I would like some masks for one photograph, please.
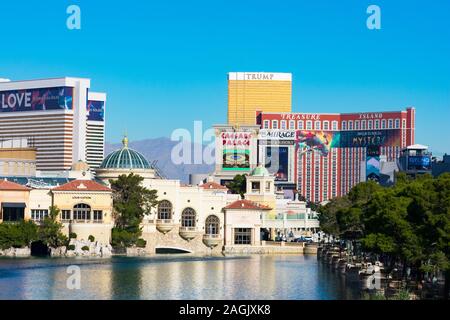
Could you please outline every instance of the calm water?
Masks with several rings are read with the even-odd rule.
[[[279,255],[260,255],[229,257],[206,257],[171,255],[158,255],[144,258],[116,257],[109,259],[52,259],[48,258],[14,259],[0,258],[0,299],[215,299],[357,299],[357,293],[353,290],[346,288],[341,278],[318,263],[315,256]],[[66,281],[69,276],[66,272],[69,265],[79,265],[81,272],[81,290],[67,290]]]

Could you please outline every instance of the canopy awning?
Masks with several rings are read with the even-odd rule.
[[[2,202],[1,205],[2,208],[25,208],[26,206],[26,204],[24,203],[18,203],[6,202]]]

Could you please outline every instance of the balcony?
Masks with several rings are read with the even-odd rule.
[[[180,236],[188,241],[192,240],[193,239],[197,236],[197,231],[196,227],[181,227],[180,226],[179,231]]]
[[[172,219],[157,219],[156,222],[156,228],[161,232],[164,234],[168,233],[170,231],[174,228],[175,225]]]
[[[222,242],[222,238],[220,234],[204,234],[203,237],[203,243],[208,247],[212,248],[216,246]]]

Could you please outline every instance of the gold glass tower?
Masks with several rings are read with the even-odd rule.
[[[228,125],[252,125],[256,124],[256,111],[271,112],[292,112],[292,73],[246,72],[232,72],[228,74]]]

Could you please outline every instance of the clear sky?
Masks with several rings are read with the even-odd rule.
[[[90,0],[19,1],[5,0],[0,3],[0,33],[3,39],[0,48],[0,76],[14,80],[65,76],[90,77],[93,91],[107,91],[107,141],[118,142],[126,129],[131,140],[168,136],[177,128],[193,129],[193,120],[203,120],[206,127],[226,121],[227,88],[226,73],[232,71],[293,72],[293,110],[301,112],[339,112],[404,110],[409,105],[417,109],[416,142],[432,146],[433,151],[450,152],[450,0],[420,0],[307,0],[207,0],[110,1]],[[368,30],[366,26],[366,9],[372,3],[381,7],[382,30]],[[66,25],[66,7],[75,3],[81,7],[81,30],[67,30]]]

